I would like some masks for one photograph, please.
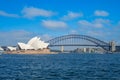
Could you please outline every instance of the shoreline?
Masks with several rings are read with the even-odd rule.
[[[59,54],[57,52],[45,53],[9,53],[3,52],[3,54],[19,54],[23,55],[21,54],[26,55],[33,55],[31,54],[35,55],[42,54],[40,55],[45,54]]]
[[[3,52],[6,54],[57,54],[57,52],[51,52],[50,49],[44,49],[40,50],[20,50],[8,51]]]

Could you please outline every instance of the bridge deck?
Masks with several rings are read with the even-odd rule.
[[[59,45],[56,44],[54,45],[49,45],[50,47],[55,46],[93,46],[97,47],[101,46],[106,47],[110,47],[107,45],[91,45],[87,44],[89,45],[85,44],[57,44]]]

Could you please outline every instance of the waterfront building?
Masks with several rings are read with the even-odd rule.
[[[24,43],[19,42],[18,45],[18,50],[27,50],[30,49],[28,50],[34,49],[32,46]]]
[[[17,49],[16,47],[8,46],[7,49],[11,51],[13,51]]]
[[[76,49],[72,52],[83,53],[103,53],[105,51],[101,48],[78,48]]]
[[[3,48],[0,47],[0,51],[3,51]]]
[[[45,43],[44,41],[40,40],[40,37],[33,37],[33,38],[29,40],[27,44],[19,42],[18,45],[18,49],[21,50],[33,50],[44,49],[48,47],[49,43]]]
[[[12,54],[51,54],[52,53],[48,47],[49,43],[45,43],[44,41],[40,40],[40,38],[38,37],[34,37],[31,39],[26,43],[18,42],[18,43],[17,47],[10,47],[10,46],[6,48],[8,48],[5,52],[5,53]]]

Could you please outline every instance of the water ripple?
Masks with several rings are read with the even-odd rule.
[[[105,54],[69,54],[65,54],[47,55],[12,55],[4,54],[0,56],[0,80],[120,80],[120,54],[111,54],[113,55]]]

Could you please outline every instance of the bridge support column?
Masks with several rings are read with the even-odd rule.
[[[111,52],[115,52],[116,50],[116,46],[114,41],[112,41],[108,44],[110,45],[110,50]]]
[[[61,46],[61,52],[64,52],[64,46]]]

